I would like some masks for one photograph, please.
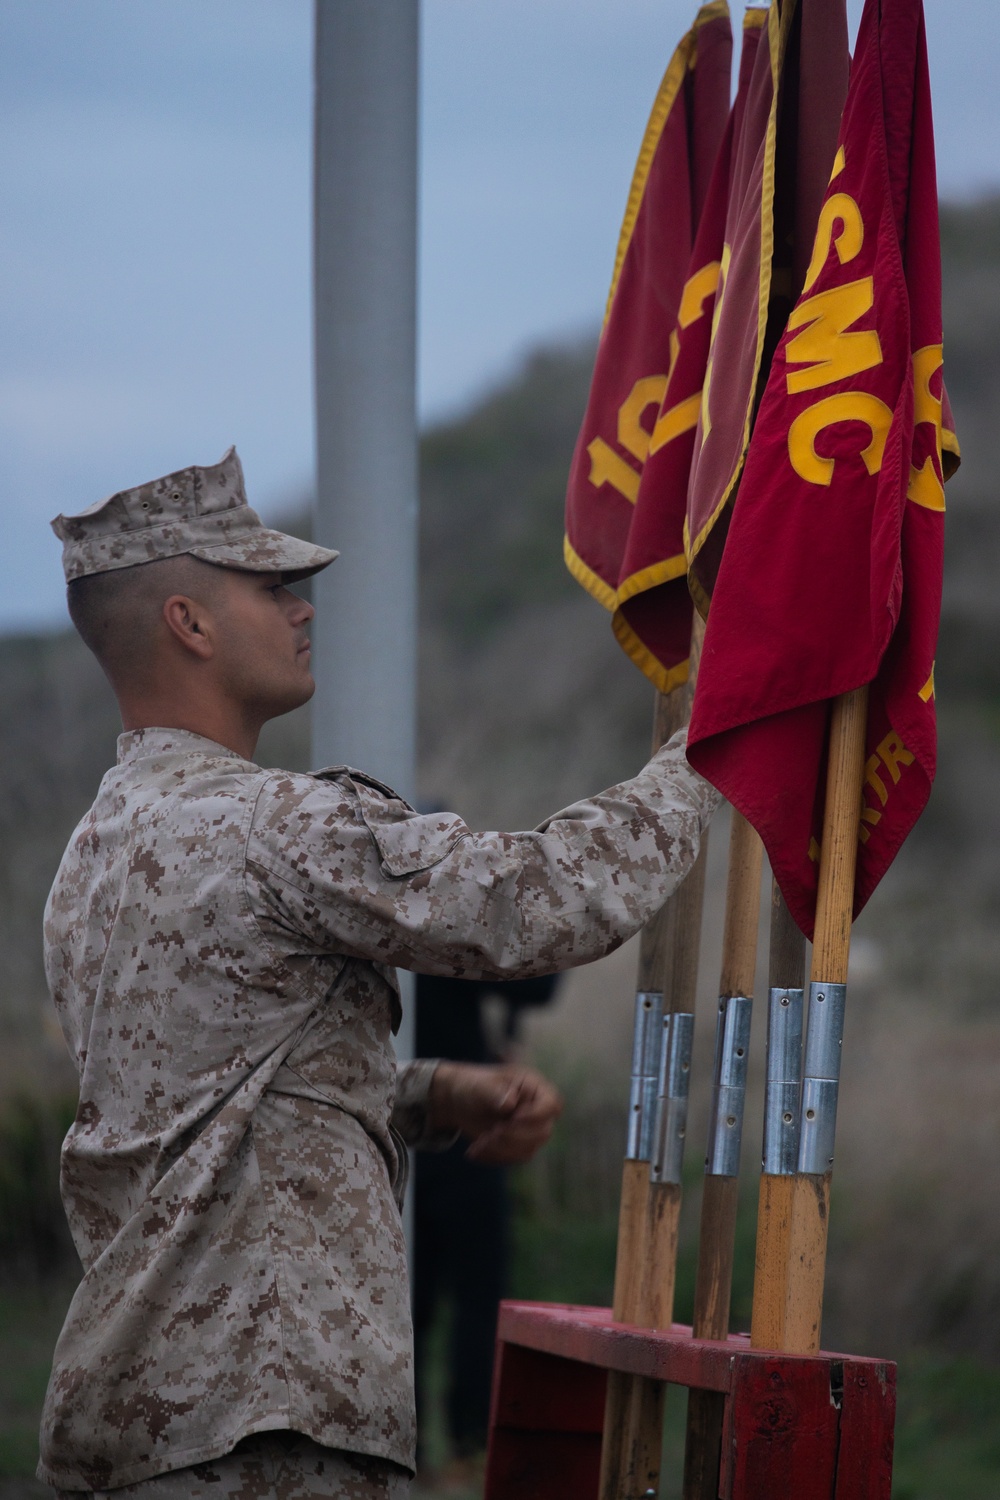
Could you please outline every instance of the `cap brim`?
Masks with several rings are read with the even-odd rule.
[[[321,547],[277,531],[259,527],[238,538],[229,538],[216,544],[194,546],[187,549],[192,556],[217,566],[245,571],[281,573],[289,582],[301,581],[324,569],[340,555],[337,551]]]

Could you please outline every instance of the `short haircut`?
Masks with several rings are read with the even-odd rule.
[[[88,575],[72,580],[67,587],[68,608],[73,624],[114,685],[125,684],[146,670],[166,599],[178,593],[204,603],[210,603],[220,587],[223,570],[186,554],[142,564]]]

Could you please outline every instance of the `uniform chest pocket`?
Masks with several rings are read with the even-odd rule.
[[[404,878],[432,868],[446,858],[463,839],[469,836],[469,830],[461,818],[449,813],[418,814],[404,801],[379,784],[360,779],[351,773],[364,821],[378,850],[382,873],[392,878]]]

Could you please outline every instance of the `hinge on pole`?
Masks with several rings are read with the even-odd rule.
[[[665,1013],[662,1023],[662,1045],[657,1093],[651,1168],[651,1181],[680,1185],[687,1121],[694,1020],[693,1014],[686,1012]]]
[[[660,1055],[663,1002],[663,995],[659,992],[640,991],[636,995],[626,1157],[630,1160],[650,1160]]]
[[[799,1145],[804,989],[779,986],[769,990],[767,1058],[762,1168],[767,1175],[793,1175],[797,1169]]]
[[[798,1170],[802,1174],[821,1175],[829,1171],[833,1163],[838,1095],[846,999],[846,984],[812,982],[810,988],[802,1094]]]
[[[753,998],[739,995],[720,998],[717,1020],[715,1058],[708,1154],[704,1168],[709,1175],[738,1176],[739,1168]]]

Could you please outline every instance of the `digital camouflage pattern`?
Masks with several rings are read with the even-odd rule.
[[[387,788],[348,768],[306,775],[264,770],[192,732],[152,728],[123,734],[117,761],[69,844],[46,908],[47,979],[80,1077],[80,1104],[62,1156],[62,1195],[85,1273],[58,1344],[43,1417],[39,1476],[63,1489],[111,1488],[219,1457],[252,1432],[293,1428],[323,1445],[414,1464],[414,1409],[406,1259],[397,1204],[404,1152],[392,1114],[396,1072],[390,1037],[401,1016],[394,967],[468,978],[530,976],[581,964],[610,952],[645,922],[689,870],[718,795],[688,767],[679,735],[635,779],[567,809],[529,833],[473,833],[453,814],[418,815]],[[403,1077],[408,1130],[415,1135],[431,1069],[418,1067]]]
[[[221,1458],[111,1490],[87,1491],[56,1491],[56,1500],[275,1500],[355,1500],[404,1500],[411,1490],[407,1471],[386,1461],[323,1447],[297,1433],[278,1431],[255,1435],[241,1443],[236,1451]]]
[[[118,569],[185,554],[219,566],[255,572],[280,572],[304,578],[328,566],[339,553],[266,528],[246,500],[242,467],[234,446],[230,448],[215,467],[191,466],[145,484],[119,492],[73,516],[58,515],[50,525],[63,544],[63,565],[67,583],[82,576]]]

